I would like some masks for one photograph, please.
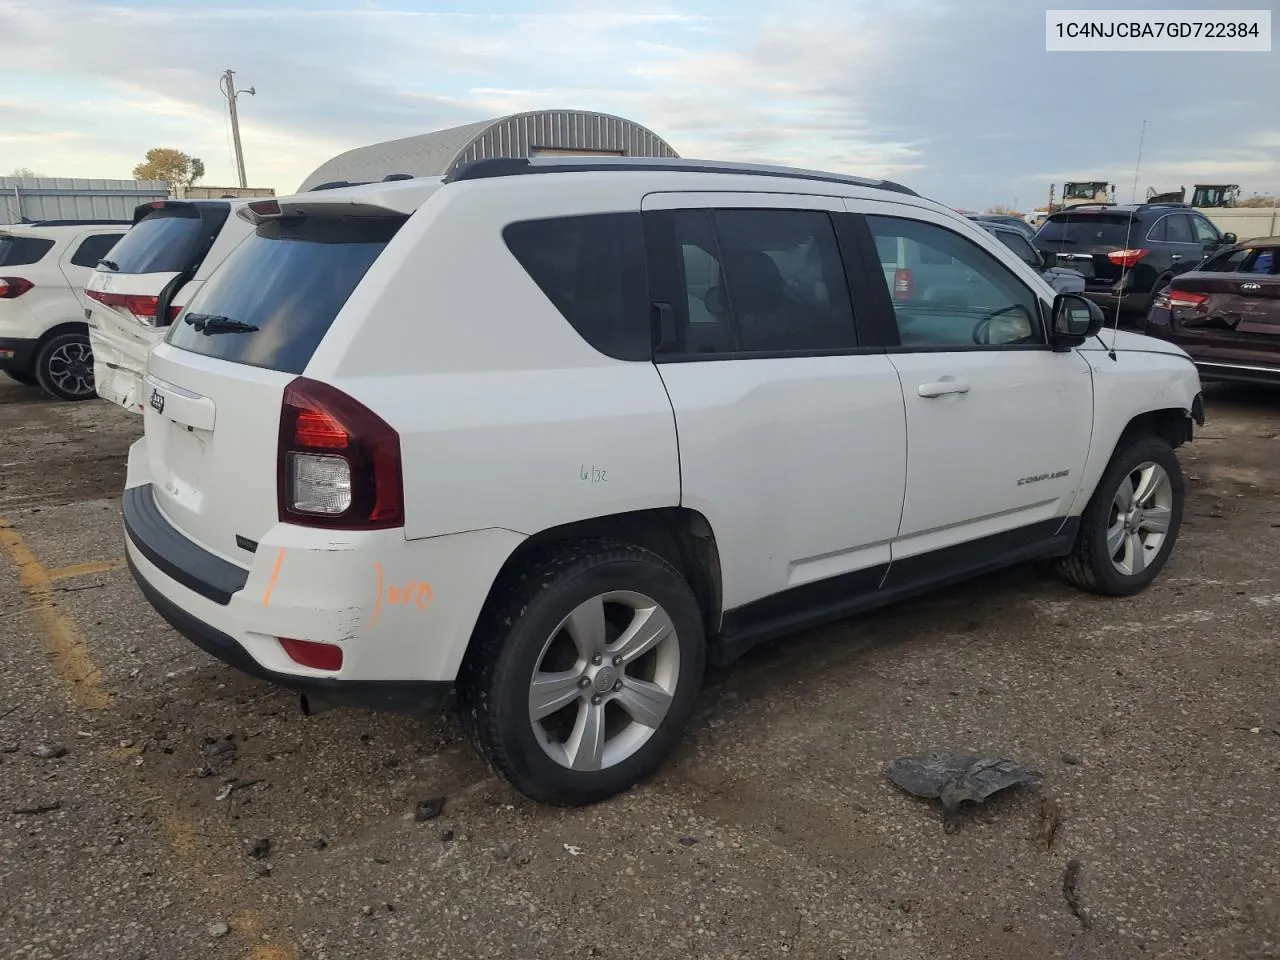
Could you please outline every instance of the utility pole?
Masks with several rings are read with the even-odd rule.
[[[247,188],[247,182],[238,120],[237,103],[238,96],[243,94],[256,95],[256,89],[251,87],[247,90],[236,92],[234,82],[234,70],[226,69],[220,77],[220,88],[228,102],[236,162],[240,188]]]

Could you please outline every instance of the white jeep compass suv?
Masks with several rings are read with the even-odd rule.
[[[1100,334],[1101,313],[1085,299],[1052,288],[977,224],[896,184],[806,171],[679,160],[481,160],[448,176],[371,184],[247,204],[254,230],[210,279],[147,361],[145,435],[130,451],[123,515],[132,572],[152,605],[194,643],[241,670],[302,691],[304,707],[340,703],[395,709],[434,708],[455,685],[463,720],[491,764],[530,798],[586,804],[623,790],[656,768],[683,732],[708,661],[728,663],[753,644],[1019,561],[1052,558],[1078,587],[1118,597],[1142,590],[1168,560],[1183,516],[1184,484],[1174,451],[1204,419],[1197,370],[1178,347],[1132,334]],[[926,254],[909,296],[893,296],[876,250],[899,241]]]
[[[0,370],[23,385],[38,386],[57,399],[71,401],[88,400],[95,396],[93,360],[85,319],[89,304],[84,289],[98,262],[109,253],[129,228],[128,222],[105,220],[51,220],[0,226]]]

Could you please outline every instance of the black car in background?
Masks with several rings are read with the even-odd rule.
[[[1034,237],[1036,248],[1051,256],[1056,265],[1081,272],[1086,278],[1085,295],[1103,307],[1146,316],[1158,292],[1167,287],[1174,276],[1193,269],[1222,246],[1236,242],[1234,234],[1223,234],[1204,215],[1183,203],[1151,203],[1143,204],[1084,204],[1051,214]]]
[[[1016,229],[1028,239],[1033,238],[1037,230],[1024,220],[1016,216],[993,214],[968,214],[967,218],[983,224],[996,224]]]
[[[985,231],[991,234],[1018,257],[1039,273],[1057,293],[1083,293],[1086,286],[1085,278],[1077,271],[1052,265],[1049,258],[1033,246],[1031,240],[1023,233],[1003,223],[986,221],[979,224]]]

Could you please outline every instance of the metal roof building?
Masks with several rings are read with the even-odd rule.
[[[362,147],[338,155],[315,170],[298,188],[301,193],[323,184],[342,181],[367,182],[380,180],[389,175],[442,176],[471,161],[495,157],[530,157],[542,155],[594,155],[675,158],[679,155],[656,133],[636,123],[612,115],[583,111],[532,111]]]
[[[137,204],[169,197],[169,185],[163,181],[65,178],[34,178],[0,177],[0,224],[20,223],[24,221],[71,219],[110,219],[130,221]]]

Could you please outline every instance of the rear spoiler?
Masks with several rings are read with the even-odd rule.
[[[144,202],[136,206],[133,213],[132,224],[136,226],[139,221],[156,210],[167,209],[193,208],[195,206],[187,201],[167,199]]]
[[[271,219],[312,216],[374,218],[407,217],[417,210],[426,199],[440,188],[439,178],[419,178],[414,180],[345,185],[285,198],[268,198],[249,202],[237,210],[237,216],[255,225]]]

